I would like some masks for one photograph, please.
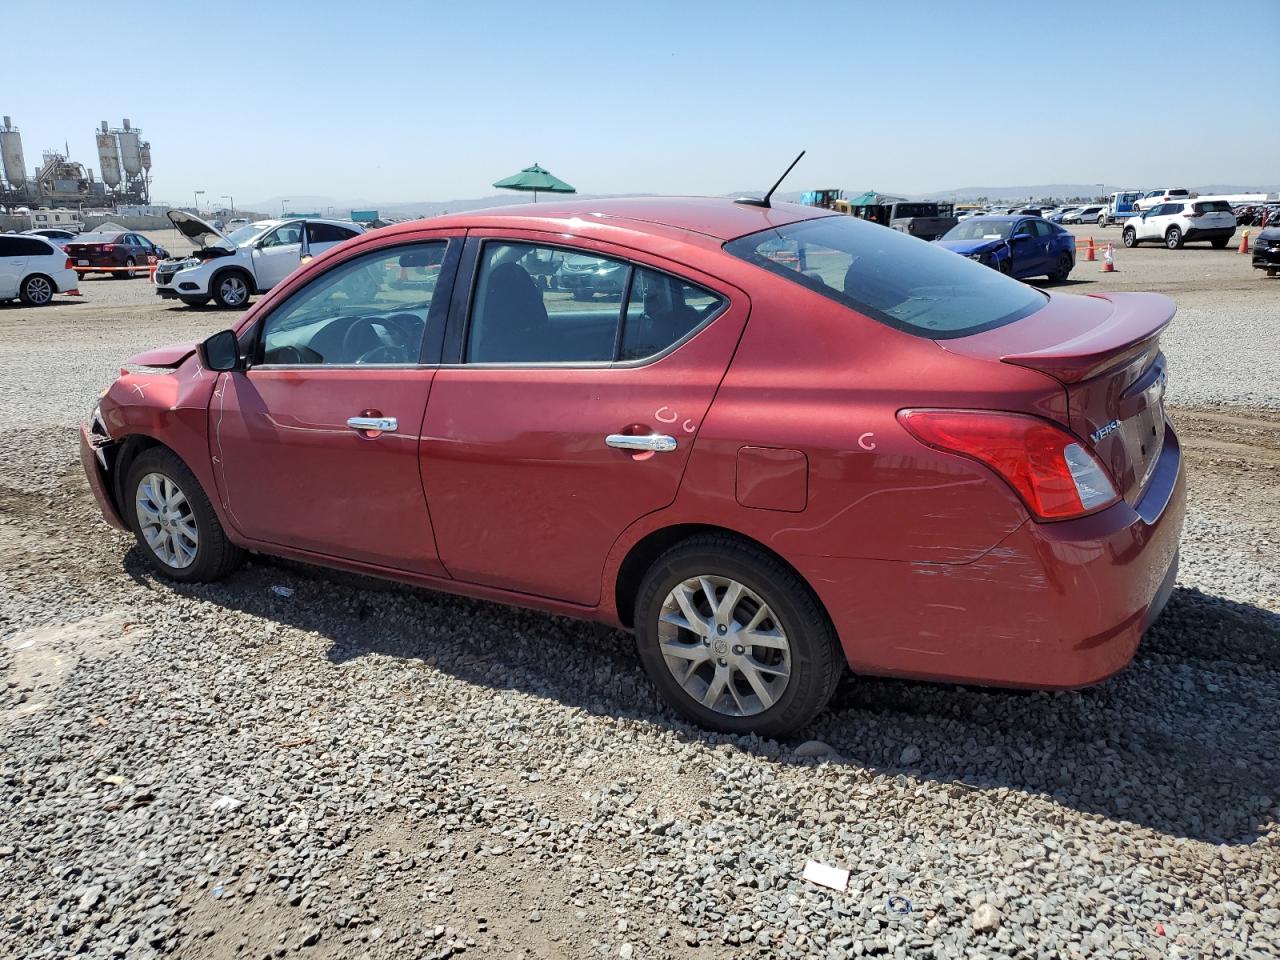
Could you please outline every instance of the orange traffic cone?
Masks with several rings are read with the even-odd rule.
[[[1104,251],[1103,264],[1101,272],[1115,272],[1114,259],[1114,245],[1109,242]]]
[[[1088,241],[1085,260],[1092,262],[1096,260],[1094,239],[1090,235]]]
[[[1242,234],[1241,240],[1237,252],[1240,254],[1249,254],[1249,231],[1246,229]]]
[[[154,285],[158,262],[157,256],[148,256],[147,259],[149,271],[149,280]]]
[[[65,295],[70,296],[82,296],[81,292],[77,289],[65,291]]]

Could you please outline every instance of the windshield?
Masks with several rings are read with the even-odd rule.
[[[942,236],[942,240],[959,240],[963,241],[1007,239],[1013,226],[1013,221],[978,219],[970,219],[958,224]]]
[[[1018,320],[1039,310],[1048,300],[1044,294],[944,248],[878,225],[850,217],[837,216],[800,222],[752,234],[727,243],[726,251],[889,326],[919,336],[942,339],[968,335]]]
[[[223,238],[220,237],[212,241],[210,245],[231,249],[247,243],[258,235],[263,233],[270,227],[261,225],[246,224]]]
[[[897,218],[930,217],[938,216],[938,210],[936,205],[927,203],[899,203],[894,206],[892,217]]]

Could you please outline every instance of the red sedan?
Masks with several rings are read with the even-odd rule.
[[[673,707],[710,728],[777,736],[797,730],[824,708],[846,664],[859,673],[1023,687],[1072,687],[1098,682],[1124,667],[1173,588],[1185,503],[1180,443],[1164,412],[1165,361],[1158,339],[1175,312],[1171,300],[1153,294],[1049,295],[903,233],[820,209],[702,199],[631,199],[528,206],[444,217],[371,232],[314,258],[248,311],[232,331],[139,355],[106,393],[82,433],[82,462],[107,522],[132,533],[158,572],[179,581],[208,581],[230,573],[248,549],[631,628],[650,678]],[[546,274],[571,258],[575,268],[626,273],[620,296],[581,299]]]

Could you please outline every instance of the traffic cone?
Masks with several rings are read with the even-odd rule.
[[[1095,245],[1094,240],[1091,235],[1088,239],[1086,254],[1085,260],[1092,262],[1096,260],[1095,253]]]
[[[1249,254],[1249,230],[1246,229],[1242,234],[1241,240],[1237,252],[1240,254]]]
[[[1109,242],[1104,251],[1103,264],[1101,272],[1115,272],[1114,259],[1114,245]]]
[[[77,289],[65,291],[65,295],[70,296],[82,296],[81,292]]]
[[[147,257],[149,276],[149,281],[154,285],[158,262],[157,257],[153,255]]]

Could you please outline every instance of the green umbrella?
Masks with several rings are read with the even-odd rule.
[[[574,187],[559,179],[536,164],[524,169],[519,173],[495,182],[493,187],[532,192],[535,203],[537,191],[572,194],[577,192]]]

